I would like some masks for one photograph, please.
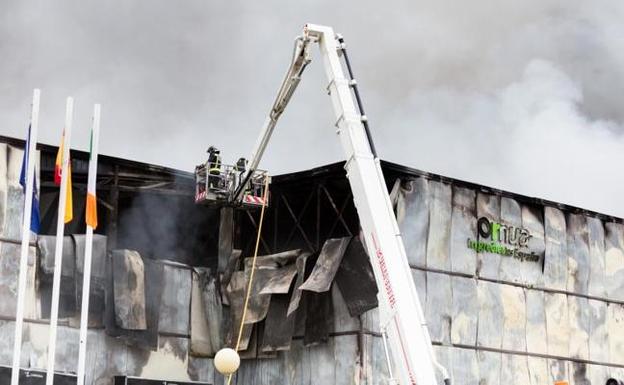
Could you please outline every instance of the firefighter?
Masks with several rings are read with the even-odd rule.
[[[219,187],[219,182],[221,170],[221,159],[220,152],[215,146],[210,146],[207,151],[208,155],[208,160],[207,164],[208,170],[208,179],[209,189],[213,190]]]
[[[236,171],[239,171],[241,174],[245,172],[247,163],[247,160],[244,158],[242,157],[238,159],[238,160],[235,167]]]
[[[245,158],[241,157],[242,158],[239,158],[234,167],[235,176],[236,180],[236,185],[238,189],[238,186],[242,183],[243,173],[244,175],[246,169],[247,161]]]

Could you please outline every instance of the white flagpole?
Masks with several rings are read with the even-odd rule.
[[[18,385],[19,379],[22,337],[24,310],[24,299],[26,287],[27,273],[27,266],[30,238],[30,227],[33,199],[35,161],[40,98],[40,89],[35,89],[33,93],[30,133],[28,140],[28,150],[27,167],[25,179],[26,184],[21,246],[20,265],[18,283],[18,287],[13,355],[12,368],[11,385]]]
[[[93,229],[88,223],[86,227],[85,248],[83,275],[82,298],[79,349],[77,379],[77,385],[84,385],[85,377],[86,348],[88,321],[88,314],[92,257]],[[94,104],[93,125],[91,134],[89,167],[88,176],[88,187],[86,191],[96,193],[97,168],[99,137],[100,115],[100,104]]]
[[[63,141],[62,170],[57,223],[57,229],[55,249],[54,269],[52,295],[49,335],[48,356],[46,380],[46,385],[52,385],[54,380],[55,355],[59,304],[60,290],[60,285],[62,266],[63,239],[64,235],[64,221],[67,192],[67,183],[70,172],[69,167],[69,161],[71,132],[73,116],[73,98],[67,97],[66,114]]]

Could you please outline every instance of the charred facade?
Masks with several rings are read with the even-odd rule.
[[[564,205],[505,192],[384,162],[382,166],[408,255],[411,272],[419,292],[437,355],[458,383],[477,384],[521,383],[539,384],[566,379],[570,384],[603,383],[610,377],[624,377],[624,225],[621,219]],[[259,209],[212,208],[194,204],[194,177],[189,173],[101,155],[97,186],[100,221],[95,240],[88,342],[87,384],[108,384],[145,379],[223,384],[223,377],[214,372],[211,358],[217,349],[233,341],[259,224]],[[259,247],[259,273],[252,290],[250,317],[245,321],[241,367],[233,383],[244,384],[380,384],[388,381],[376,301],[376,288],[369,261],[360,239],[358,218],[342,162],[307,171],[274,177]],[[51,272],[58,190],[52,183],[56,147],[39,146],[40,191],[42,232],[31,248],[22,367],[32,371],[45,367]],[[10,365],[13,330],[22,191],[17,181],[24,142],[2,137],[0,145],[0,212],[2,216],[0,293],[0,365]],[[75,221],[68,225],[63,266],[57,370],[71,377],[77,361],[84,222],[84,200],[88,154],[72,150]]]

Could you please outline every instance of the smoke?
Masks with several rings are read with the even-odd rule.
[[[617,0],[549,0],[461,2],[442,0],[332,2],[328,0],[311,2],[211,2],[192,0],[174,4],[169,1],[132,2],[116,0],[104,2],[1,2],[0,13],[0,132],[23,138],[26,127],[32,87],[42,87],[41,142],[57,144],[63,122],[65,95],[76,97],[74,148],[87,149],[92,103],[103,104],[101,151],[107,154],[190,170],[204,158],[206,146],[219,145],[227,162],[249,153],[289,61],[293,38],[307,21],[332,25],[345,36],[381,158],[429,171],[624,217],[622,162],[624,112],[619,103],[624,91],[624,51],[622,47],[624,3]],[[339,143],[334,137],[333,116],[324,88],[327,84],[316,51],[314,61],[278,127],[262,165],[274,174],[302,169],[343,159]]]
[[[447,88],[415,90],[393,112],[387,124],[394,127],[406,126],[400,118],[412,113],[414,117],[408,124],[427,133],[427,140],[397,144],[393,150],[398,161],[409,164],[411,155],[416,151],[421,159],[420,168],[439,173],[453,174],[462,179],[487,185],[501,186],[512,191],[590,207],[610,207],[612,211],[623,212],[618,198],[624,194],[623,178],[615,171],[623,159],[624,149],[623,129],[616,121],[593,119],[582,113],[583,95],[580,86],[551,62],[537,59],[529,62],[517,81],[489,93],[478,93]]]
[[[216,261],[218,239],[213,235],[219,233],[219,216],[218,211],[195,205],[193,197],[188,195],[176,196],[147,192],[127,195],[122,193],[119,200],[120,210],[119,227],[116,247],[134,250],[138,251],[143,258],[166,259],[194,266],[212,266]]]

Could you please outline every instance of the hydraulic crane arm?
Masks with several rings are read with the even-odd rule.
[[[450,383],[446,370],[437,363],[433,351],[429,334],[413,280],[401,236],[392,207],[378,157],[375,152],[357,88],[346,53],[344,42],[330,27],[307,24],[301,37],[297,38],[292,62],[250,158],[250,167],[244,176],[246,181],[257,167],[278,119],[292,96],[310,59],[309,50],[310,43],[318,43],[329,84],[327,88],[331,97],[337,130],[346,158],[346,169],[367,250],[370,257],[379,291],[381,328],[389,343],[394,365],[394,371],[402,385],[437,385],[436,370],[440,372],[445,383]],[[345,77],[340,57],[344,57],[349,78]],[[244,183],[236,190],[235,199],[240,196]]]
[[[311,61],[309,53],[309,40],[303,37],[297,37],[295,40],[292,62],[279,90],[276,98],[269,114],[266,119],[254,148],[249,158],[250,162],[248,168],[243,176],[242,181],[236,190],[233,196],[234,203],[240,199],[247,183],[257,168],[270,139],[274,128],[279,118],[285,109],[301,79],[301,76],[306,67]]]

